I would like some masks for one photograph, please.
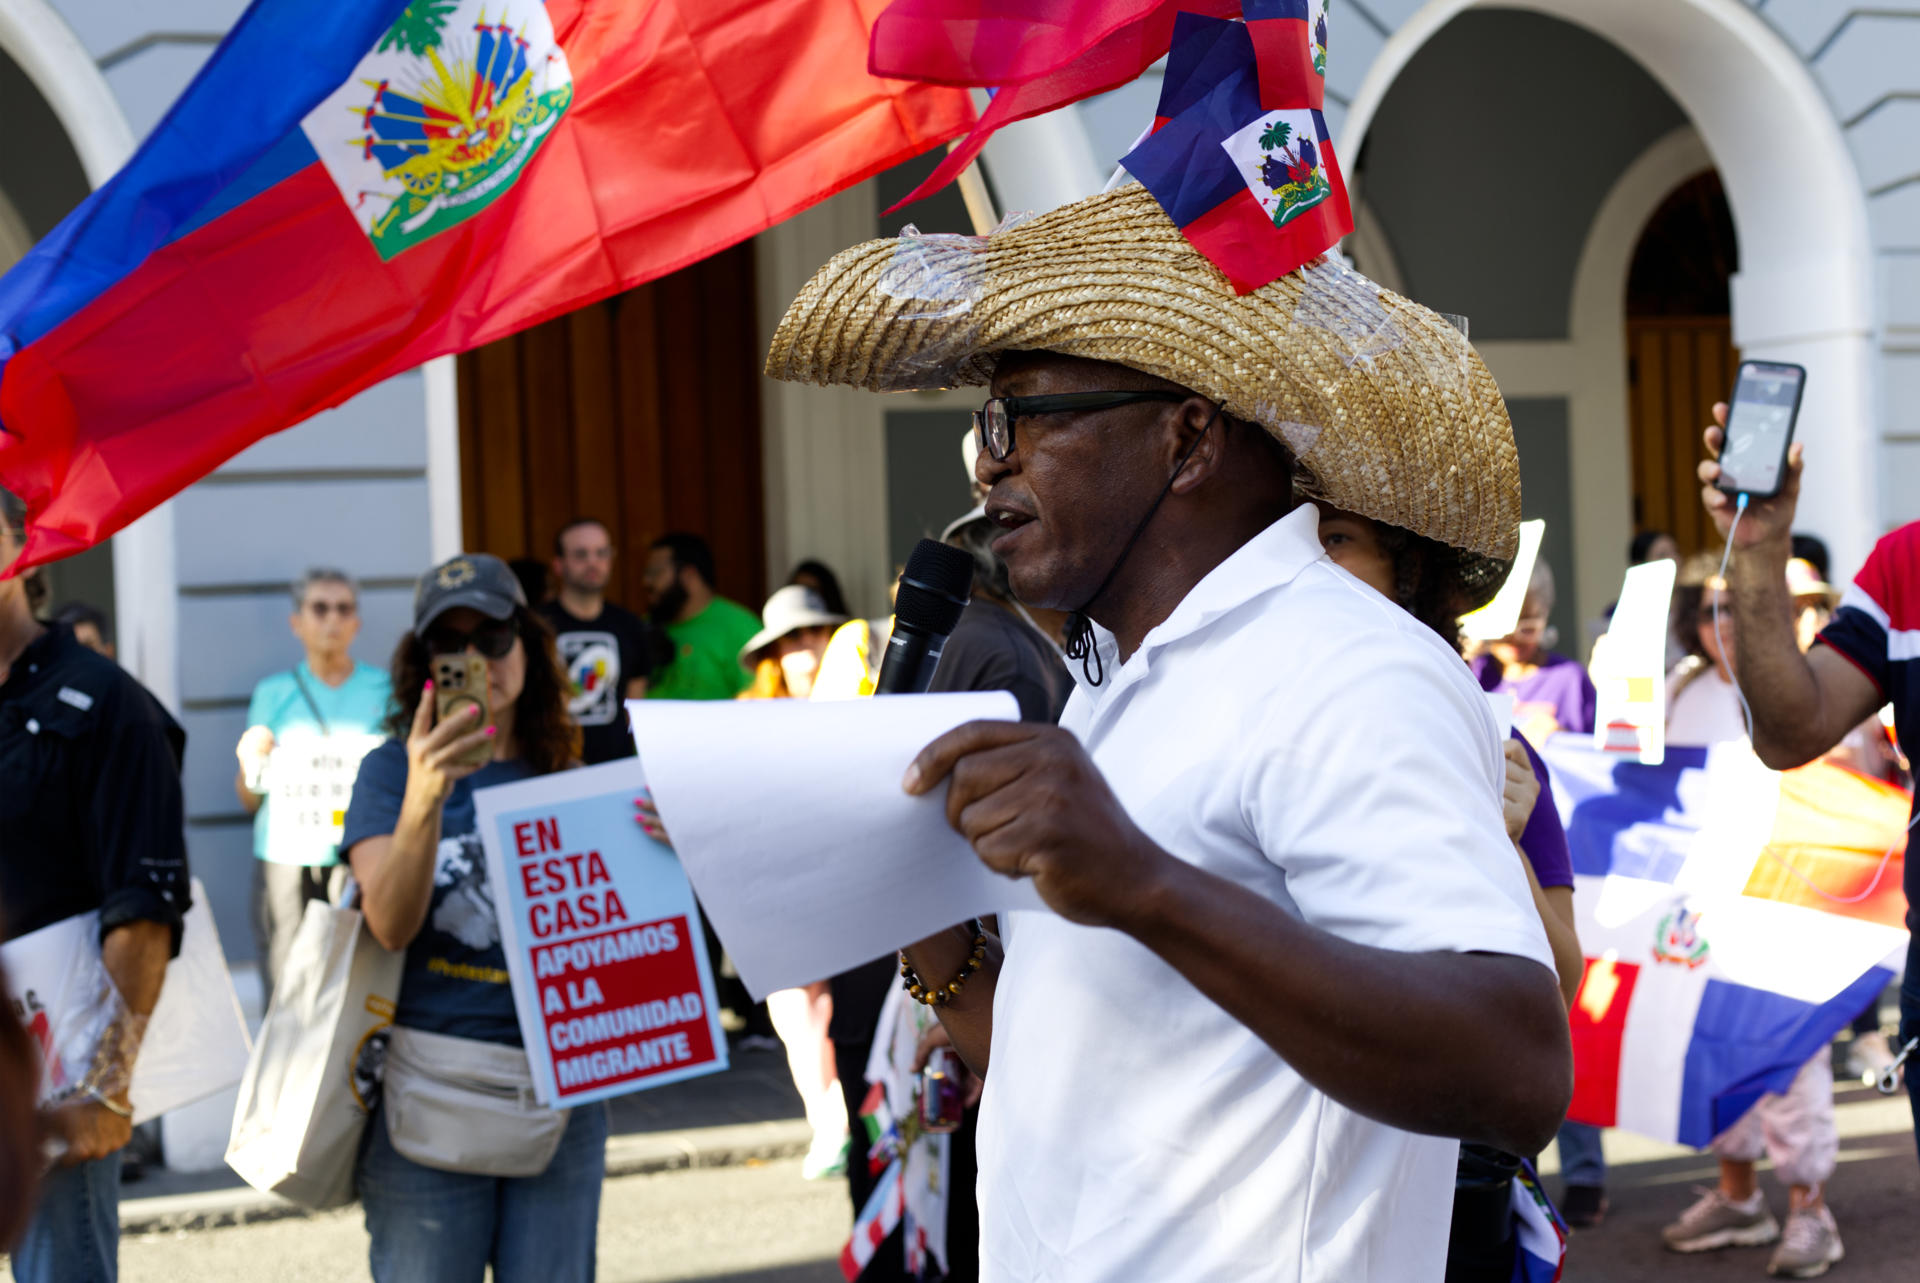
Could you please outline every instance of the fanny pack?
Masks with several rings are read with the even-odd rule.
[[[388,1135],[396,1151],[411,1161],[440,1170],[498,1177],[530,1177],[544,1172],[560,1144],[571,1111],[547,1108],[536,1101],[526,1053],[515,1047],[411,1029],[392,1025],[385,1059],[382,1105]]]

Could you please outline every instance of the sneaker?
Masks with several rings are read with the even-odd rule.
[[[844,1132],[834,1136],[827,1136],[816,1133],[802,1164],[802,1178],[810,1181],[846,1176],[850,1153],[851,1137]]]
[[[1679,1252],[1699,1252],[1734,1246],[1758,1246],[1773,1242],[1780,1234],[1780,1227],[1759,1191],[1744,1203],[1732,1201],[1717,1188],[1700,1190],[1701,1197],[1675,1221],[1661,1231],[1666,1248]]]
[[[1570,1228],[1581,1229],[1596,1228],[1604,1219],[1608,1206],[1604,1187],[1589,1185],[1567,1185],[1559,1207],[1562,1217]]]
[[[1848,1045],[1846,1065],[1848,1074],[1859,1079],[1865,1085],[1872,1086],[1896,1058],[1888,1038],[1883,1032],[1875,1031],[1855,1036]]]
[[[1804,1208],[1790,1213],[1781,1240],[1768,1265],[1768,1274],[1793,1278],[1814,1278],[1825,1274],[1832,1264],[1843,1259],[1844,1251],[1831,1211],[1823,1204],[1814,1208]]]

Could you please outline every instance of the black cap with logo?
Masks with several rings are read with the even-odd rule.
[[[504,561],[489,554],[461,554],[434,567],[421,576],[416,586],[413,614],[413,630],[416,636],[424,635],[435,619],[450,609],[470,607],[493,619],[504,620],[512,616],[515,609],[528,606],[524,591],[518,579]]]

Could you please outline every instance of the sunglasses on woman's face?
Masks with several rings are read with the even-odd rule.
[[[469,630],[460,630],[439,623],[428,630],[425,640],[430,653],[436,655],[455,655],[463,653],[470,647],[486,658],[494,660],[502,659],[510,652],[517,636],[514,620],[487,620]]]

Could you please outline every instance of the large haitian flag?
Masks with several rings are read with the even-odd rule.
[[[96,543],[255,441],[430,358],[475,346],[715,253],[855,182],[965,131],[974,115],[963,90],[882,80],[866,72],[868,34],[883,0],[650,0],[649,4],[559,0],[256,0],[138,153],[0,282],[0,482],[27,500],[31,528],[17,571]]]
[[[1577,1078],[1570,1118],[1701,1147],[1738,1119],[1762,1093],[1784,1091],[1796,1072],[1887,987],[1906,948],[1902,883],[1909,798],[1904,791],[1822,762],[1781,774],[1766,770],[1742,743],[1704,749],[1668,747],[1664,765],[1646,766],[1596,751],[1588,738],[1561,734],[1543,748],[1573,856],[1577,928],[1588,967],[1571,1016]]]

